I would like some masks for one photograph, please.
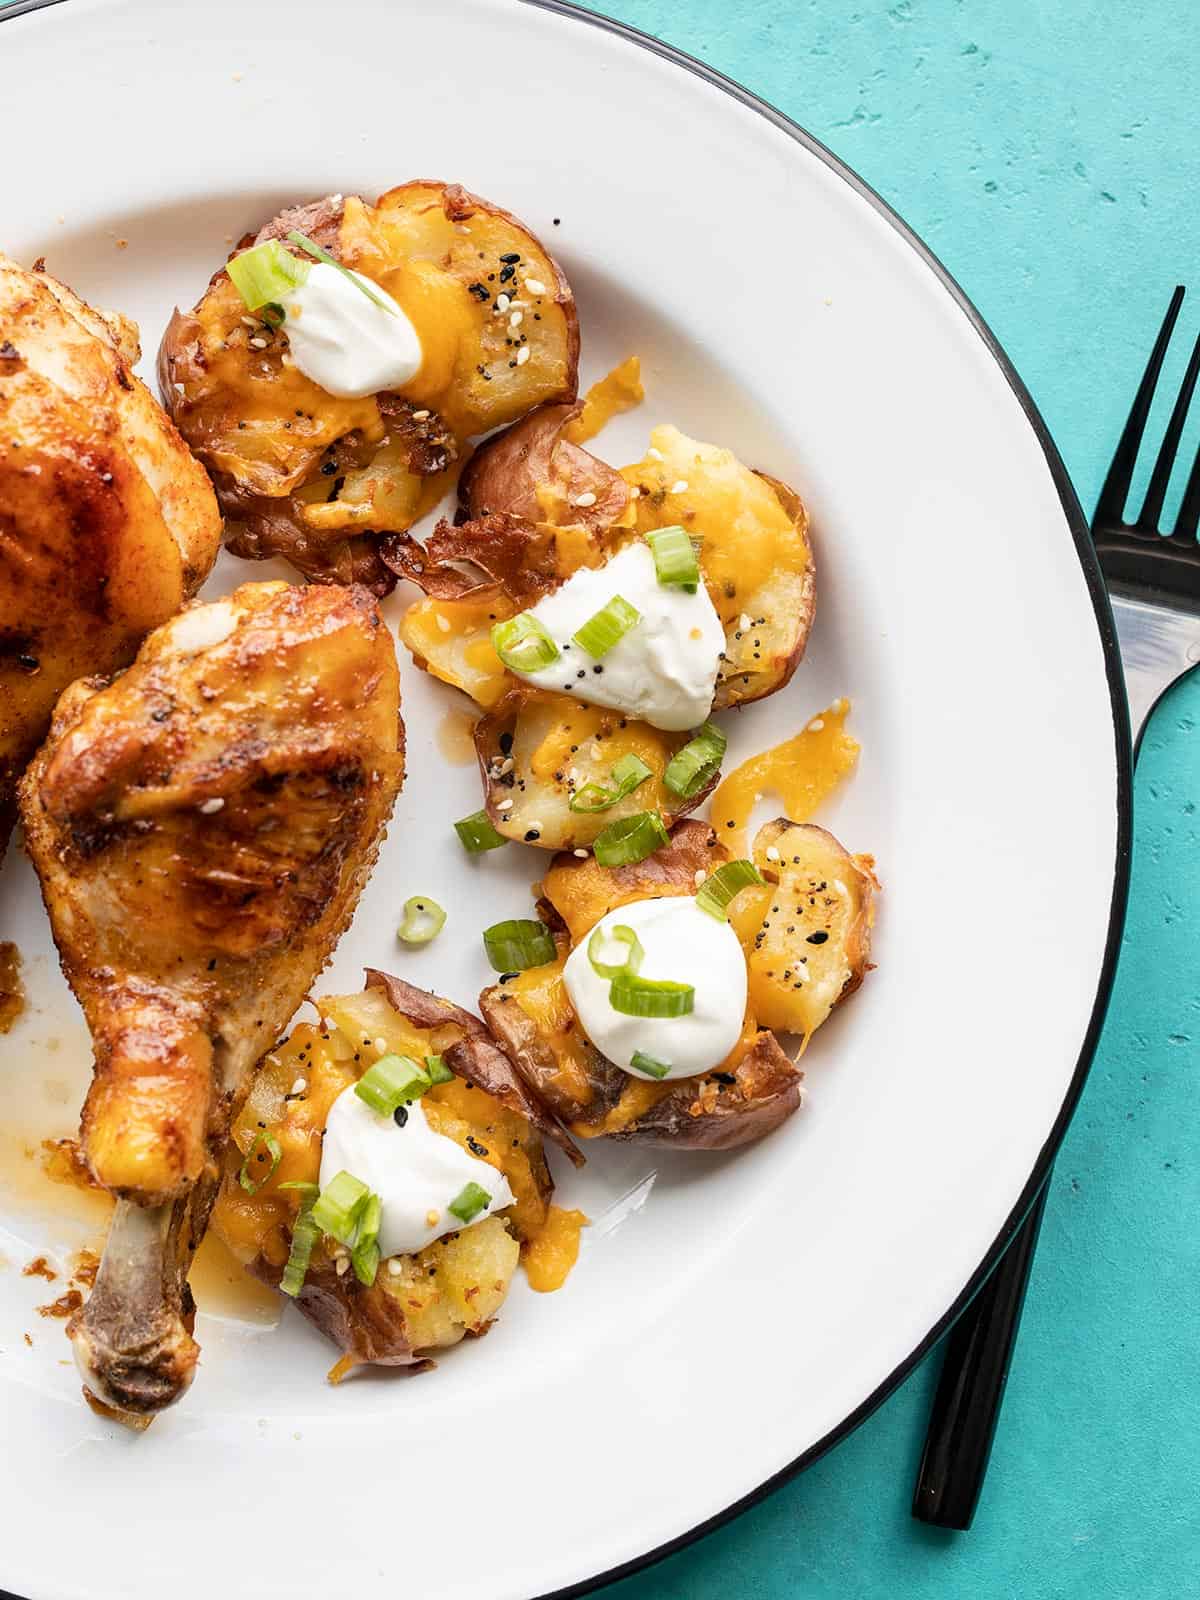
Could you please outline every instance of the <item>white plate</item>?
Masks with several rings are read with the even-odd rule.
[[[788,692],[730,719],[734,760],[783,737],[838,694],[851,696],[862,767],[824,818],[852,848],[874,850],[885,886],[873,976],[807,1056],[809,1104],[773,1138],[733,1157],[659,1159],[603,1148],[561,1192],[596,1217],[656,1169],[647,1201],[614,1229],[594,1228],[567,1289],[544,1299],[518,1287],[490,1338],[459,1350],[419,1382],[367,1376],[332,1390],[321,1381],[331,1353],[295,1314],[271,1333],[202,1318],[203,1368],[187,1401],[138,1439],[95,1420],[81,1404],[59,1325],[30,1315],[46,1288],[15,1270],[37,1246],[64,1247],[66,1223],[7,1201],[0,1292],[2,1584],[55,1600],[314,1593],[520,1600],[582,1585],[680,1541],[842,1435],[899,1379],[977,1283],[1061,1137],[1103,1009],[1122,906],[1129,819],[1124,720],[1109,624],[1075,501],[1034,409],[981,322],[934,261],[862,185],[789,123],[697,65],[593,18],[490,0],[300,2],[214,0],[179,11],[147,0],[71,0],[0,29],[7,141],[4,247],[139,318],[150,357],[173,302],[192,303],[231,239],[287,201],[441,175],[512,207],[559,253],[581,302],[586,382],[631,350],[643,355],[649,400],[599,442],[613,460],[633,459],[657,419],[725,444],[802,491],[816,526],[820,600],[811,651]],[[522,914],[544,857],[520,847],[468,864],[448,825],[478,804],[474,770],[439,758],[436,731],[452,696],[403,661],[411,770],[385,852],[327,984],[353,987],[370,961],[469,1002],[487,977],[477,930],[498,915]],[[37,1008],[4,1045],[8,1135],[69,1123],[60,1063],[81,1045],[77,1013],[55,969],[28,864],[11,851],[0,888],[0,931],[27,952]],[[449,928],[427,953],[404,955],[391,938],[400,900],[423,890],[451,908]],[[224,557],[214,587],[269,573]]]

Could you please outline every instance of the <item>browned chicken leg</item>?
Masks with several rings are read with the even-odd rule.
[[[197,1357],[186,1274],[216,1192],[220,1150],[258,1060],[283,1029],[346,927],[376,855],[403,775],[403,739],[395,649],[372,596],[362,588],[244,585],[227,599],[190,607],[148,637],[131,668],[106,687],[97,679],[75,682],[58,703],[51,734],[20,785],[21,815],[66,974],[85,1012],[95,1043],[95,1078],[82,1115],[85,1152],[95,1177],[119,1198],[96,1289],[70,1329],[87,1388],[108,1405],[144,1418],[178,1398],[190,1382]]]
[[[170,420],[129,367],[139,356],[136,326],[121,317],[96,312],[44,271],[27,272],[0,254],[0,856],[11,828],[19,773],[44,737],[59,693],[79,675],[124,667],[147,632],[173,615],[207,576],[219,548],[221,525],[213,491]]]

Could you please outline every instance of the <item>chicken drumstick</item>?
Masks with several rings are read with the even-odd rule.
[[[190,1331],[193,1308],[185,1277],[217,1190],[220,1150],[258,1060],[279,1035],[345,929],[375,858],[404,772],[398,674],[391,637],[365,588],[245,584],[226,600],[193,605],[149,636],[130,669],[110,683],[81,679],[62,695],[49,738],[19,786],[21,815],[67,978],[81,1003],[95,1041],[95,1077],[83,1113],[84,1148],[94,1176],[118,1197],[113,1224],[93,1294],[70,1328],[86,1389],[118,1411],[145,1418],[179,1397],[191,1381],[198,1351]]]

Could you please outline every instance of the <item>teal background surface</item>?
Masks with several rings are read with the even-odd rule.
[[[1197,939],[1200,928],[1200,680],[1179,686],[1156,711],[1137,770],[1134,884],[1116,988],[1099,1056],[1059,1159],[991,1472],[973,1531],[955,1536],[914,1524],[908,1506],[938,1360],[937,1354],[843,1446],[725,1529],[605,1593],[613,1600],[1097,1600],[1186,1600],[1200,1591],[1200,1088],[1196,1081],[1200,1022]],[[1122,5],[1080,0],[609,0],[608,12],[697,56],[781,108],[844,158],[910,222],[958,279],[998,335],[1044,413],[1088,513],[1173,284],[1192,283],[1180,331],[1200,328],[1200,170],[1194,73],[1200,54],[1200,11],[1191,0]],[[1163,387],[1170,397],[1187,354],[1181,336]],[[1014,1051],[1021,1049],[1018,957],[1012,1023]],[[786,1328],[769,1335],[786,1368]]]
[[[955,1535],[914,1524],[908,1507],[939,1355],[935,1356],[845,1444],[733,1524],[605,1594],[615,1600],[1043,1600],[1053,1597],[1189,1597],[1200,1593],[1200,986],[1196,963],[1200,924],[1200,679],[1177,687],[1156,711],[1137,769],[1134,892],[1103,1045],[1059,1159],[992,1466],[973,1530]],[[684,49],[769,100],[833,149],[886,198],[938,254],[994,329],[1041,407],[1089,515],[1138,377],[1175,282],[1193,286],[1164,386],[1168,406],[1200,321],[1200,159],[1194,73],[1200,54],[1200,11],[1187,0],[1120,6],[1085,0],[610,0],[600,9]],[[1019,1003],[1013,1006],[1013,1049],[1020,1050]],[[786,1363],[786,1329],[771,1340]]]

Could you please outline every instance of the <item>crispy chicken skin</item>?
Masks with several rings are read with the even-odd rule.
[[[26,271],[0,254],[0,853],[12,826],[16,779],[45,734],[58,694],[80,674],[110,672],[130,661],[143,635],[175,613],[209,573],[219,546],[220,518],[210,484],[164,412],[129,367],[139,356],[137,328],[123,318],[97,312],[43,270]]]
[[[183,1392],[196,1358],[186,1323],[186,1270],[215,1193],[221,1149],[259,1058],[283,1029],[347,925],[376,855],[404,770],[395,649],[372,596],[362,588],[245,584],[227,599],[189,607],[146,640],[132,667],[106,687],[99,679],[77,682],[61,697],[50,736],[20,785],[21,815],[66,975],[87,1016],[95,1044],[95,1077],[83,1114],[84,1149],[95,1177],[119,1197],[114,1225],[95,1292],[72,1330],[87,1382],[103,1401],[130,1412],[153,1412]]]

